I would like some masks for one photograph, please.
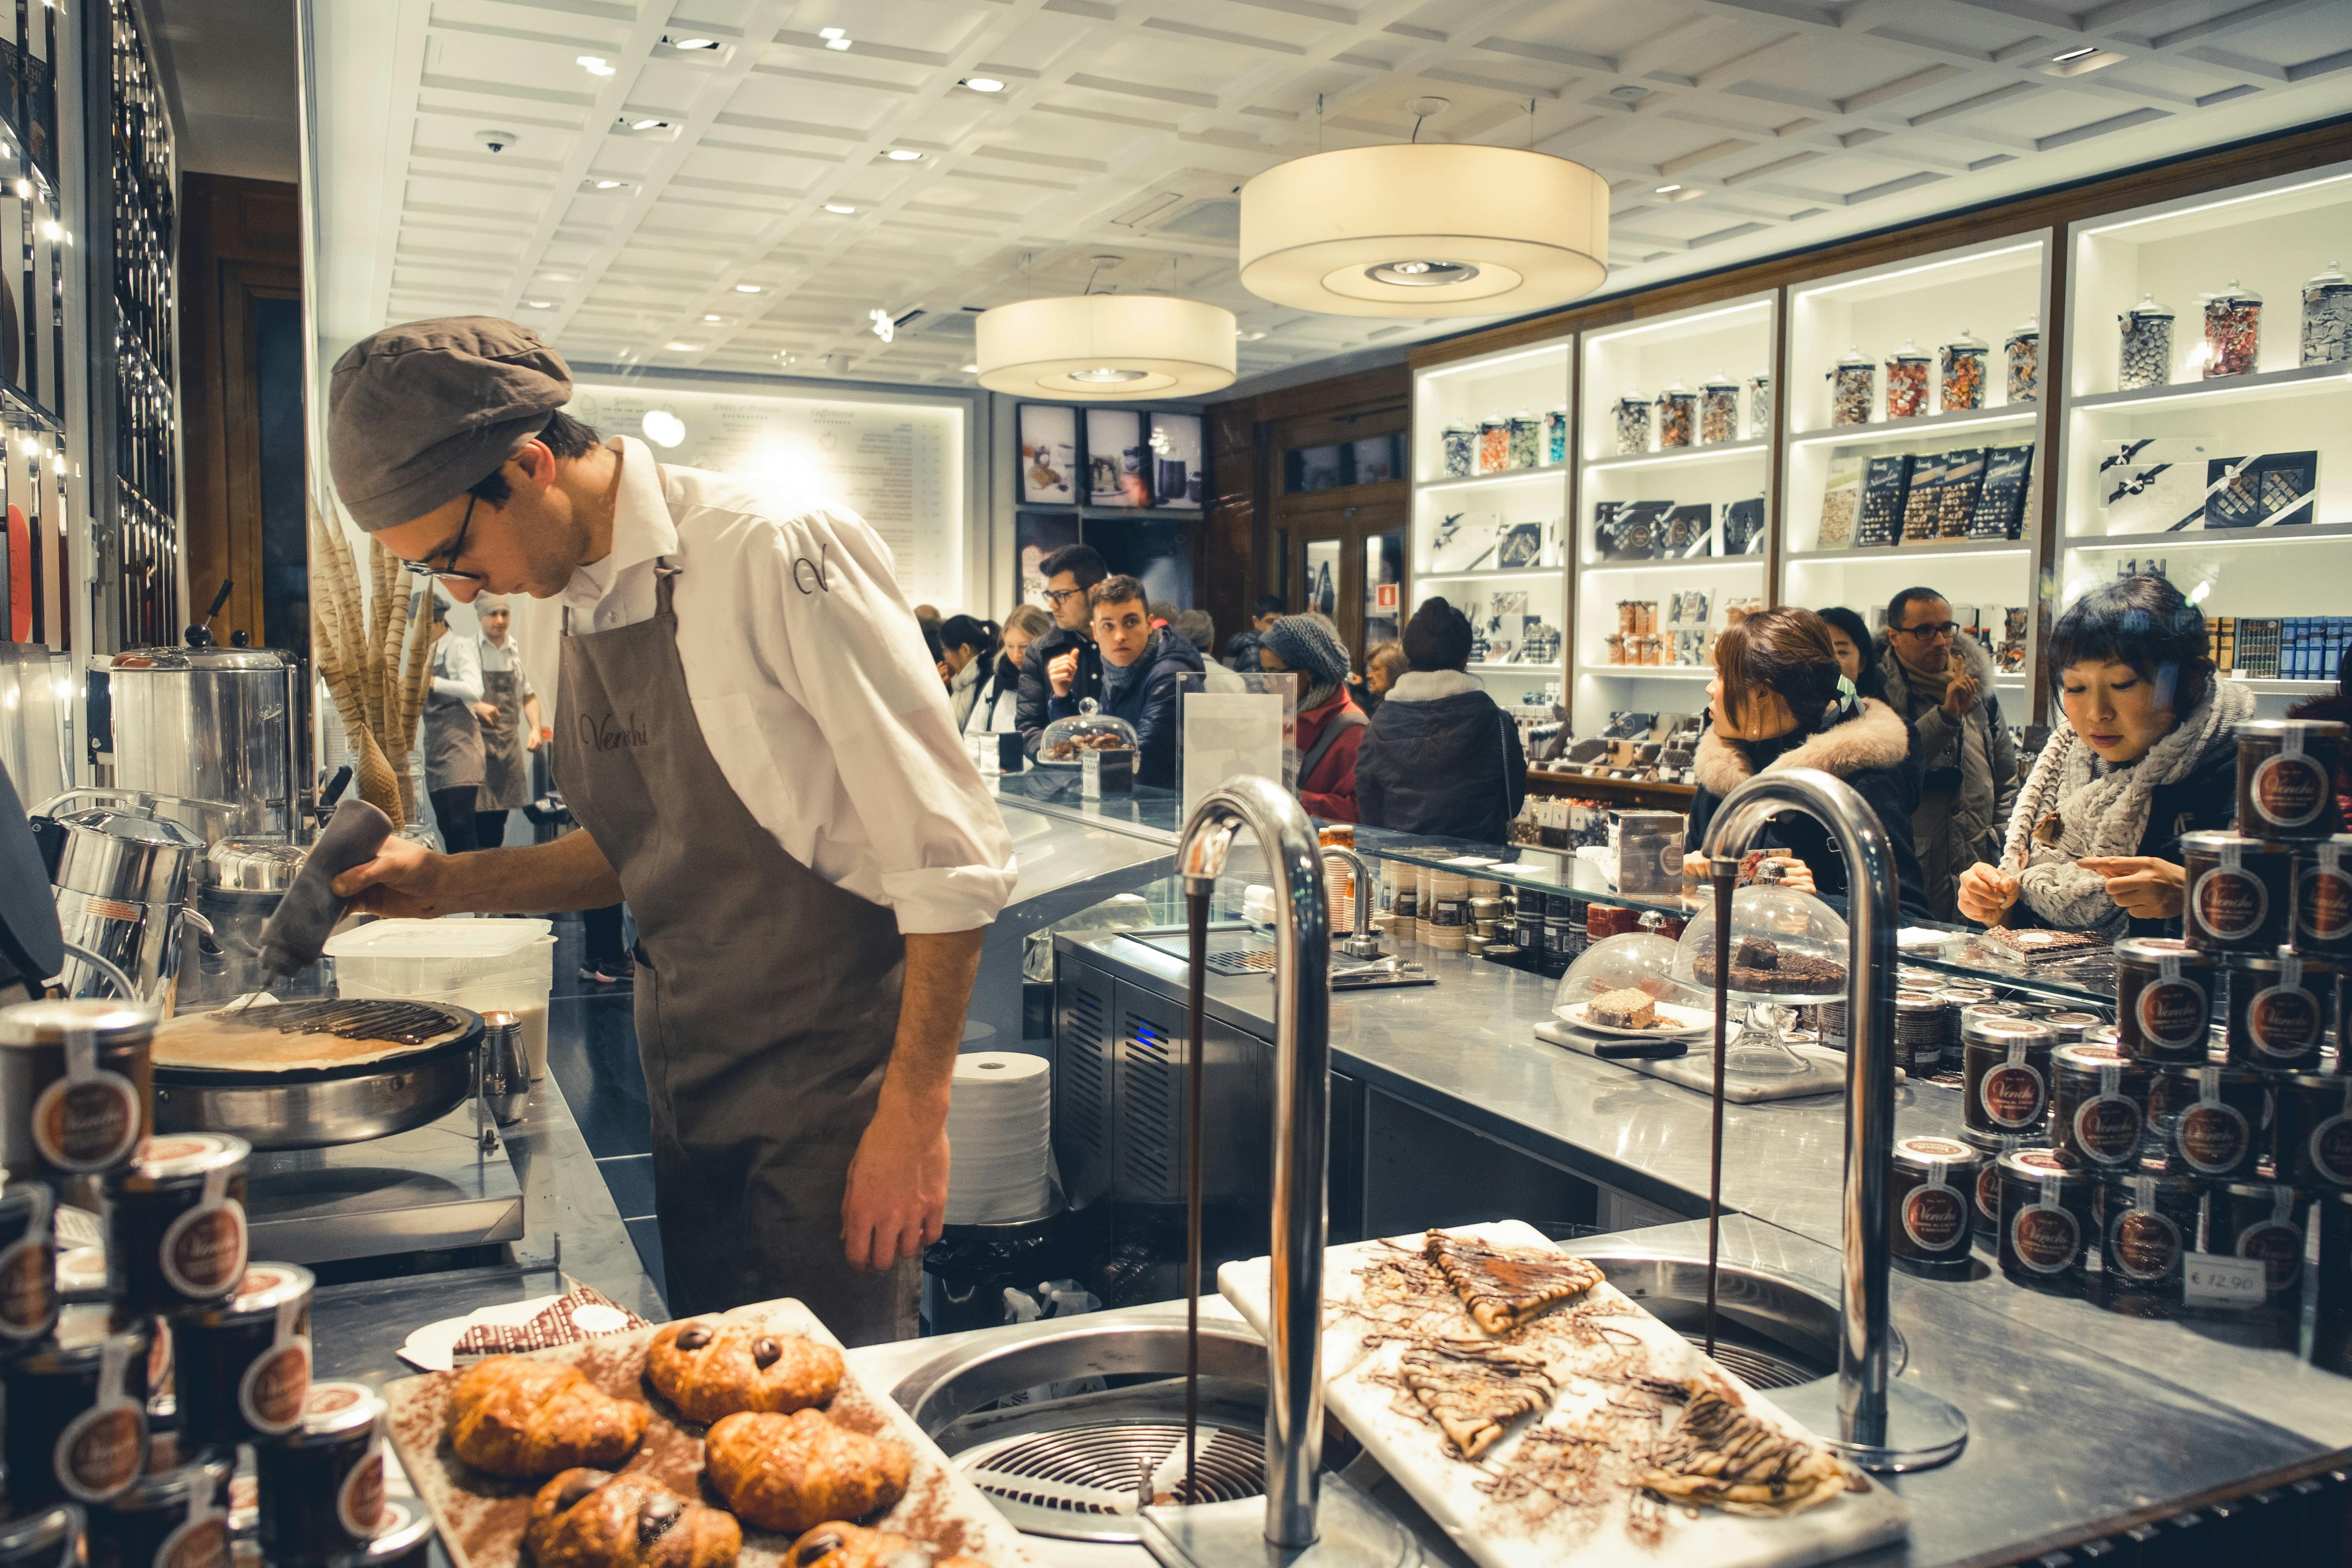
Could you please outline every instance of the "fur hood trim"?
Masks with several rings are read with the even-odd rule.
[[[1979,639],[1962,630],[1952,638],[1953,657],[1960,664],[1962,673],[1978,681],[1980,686],[1989,685],[1997,673],[1991,653]],[[1892,649],[1888,632],[1881,631],[1874,637],[1874,653],[1882,673],[1890,685],[1899,685],[1907,690],[1908,674]]]
[[[1863,698],[1859,715],[1816,735],[1768,765],[1766,771],[1801,768],[1818,768],[1842,779],[1869,769],[1889,769],[1901,764],[1910,753],[1908,726],[1890,706],[1876,699]],[[1711,728],[1695,749],[1694,767],[1699,785],[1719,798],[1727,795],[1754,772],[1747,755]]]
[[[1383,697],[1383,701],[1413,702],[1436,701],[1481,690],[1479,681],[1460,671],[1409,671],[1397,678]]]

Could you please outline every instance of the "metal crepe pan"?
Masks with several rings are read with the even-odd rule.
[[[154,1124],[158,1133],[225,1133],[244,1138],[258,1151],[313,1148],[370,1141],[430,1124],[457,1107],[473,1092],[476,1052],[483,1031],[480,1015],[451,1004],[433,1002],[464,1027],[457,1037],[375,1061],[338,1069],[265,1071],[154,1066]]]

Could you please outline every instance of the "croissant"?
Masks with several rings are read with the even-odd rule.
[[[895,1504],[906,1493],[912,1457],[903,1444],[841,1429],[822,1412],[805,1409],[788,1415],[740,1412],[725,1416],[710,1427],[706,1438],[706,1474],[730,1509],[751,1524],[781,1533],[797,1534],[824,1521],[861,1518]]]
[[[720,1321],[687,1321],[665,1326],[651,1339],[646,1366],[652,1386],[690,1420],[708,1425],[728,1415],[744,1411],[786,1413],[826,1405],[837,1391],[845,1369],[842,1355],[835,1348],[798,1335],[771,1335],[750,1322]]]
[[[820,1524],[802,1536],[784,1556],[785,1568],[990,1568],[980,1560],[961,1554],[940,1555],[933,1549],[899,1533],[864,1528],[853,1523],[835,1521]]]
[[[458,1379],[448,1404],[447,1436],[459,1459],[494,1475],[521,1479],[543,1477],[578,1465],[616,1468],[638,1447],[651,1413],[645,1406],[613,1398],[595,1386],[574,1365],[508,1355],[479,1362]]]
[[[523,1542],[530,1561],[541,1568],[731,1568],[741,1545],[740,1526],[729,1513],[682,1498],[644,1474],[616,1476],[598,1469],[578,1468],[564,1470],[542,1486],[533,1500]]]

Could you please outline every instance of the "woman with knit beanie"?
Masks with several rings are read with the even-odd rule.
[[[1262,633],[1258,651],[1261,666],[1268,672],[1297,671],[1307,684],[1297,704],[1296,740],[1301,755],[1297,790],[1309,814],[1330,821],[1357,821],[1356,762],[1366,717],[1347,694],[1349,660],[1332,622],[1317,612],[1282,616]]]

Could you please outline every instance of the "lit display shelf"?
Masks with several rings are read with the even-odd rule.
[[[2069,325],[2057,576],[2061,605],[2130,570],[2162,571],[2205,612],[2225,673],[2252,693],[2266,716],[2333,688],[2334,653],[2352,628],[2352,285],[2324,275],[2352,256],[2352,165],[2337,165],[2070,225]]]

